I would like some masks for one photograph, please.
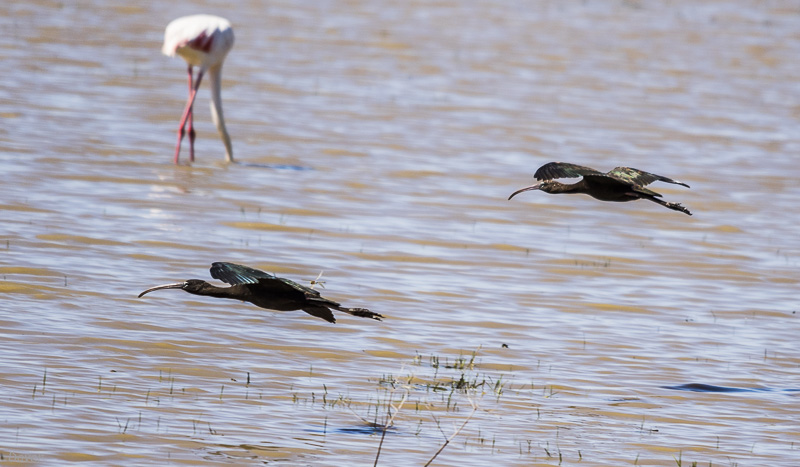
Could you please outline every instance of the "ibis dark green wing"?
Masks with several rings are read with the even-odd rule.
[[[561,178],[575,178],[590,175],[594,175],[601,176],[605,174],[594,169],[587,167],[569,163],[557,162],[550,162],[540,167],[534,174],[535,179],[540,180],[551,180]]]
[[[608,175],[621,180],[640,186],[645,186],[657,181],[681,185],[688,188],[689,185],[680,181],[659,175],[628,167],[617,167],[609,172]]]
[[[210,270],[211,276],[224,282],[232,285],[247,284],[254,284],[269,285],[278,289],[287,289],[301,292],[310,297],[319,297],[320,293],[315,290],[297,283],[288,279],[278,277],[269,273],[245,266],[232,263],[222,262],[214,262]]]
[[[247,284],[253,284],[258,283],[260,279],[277,279],[277,277],[269,273],[245,266],[226,262],[214,262],[209,270],[212,277],[232,285]]]

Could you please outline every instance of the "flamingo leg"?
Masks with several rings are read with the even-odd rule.
[[[189,123],[190,143],[190,158],[193,162],[193,152],[194,130],[192,124],[192,110],[194,101],[203,76],[203,70],[201,69],[198,73],[194,86],[190,86],[190,94],[179,124],[178,137],[174,159],[174,163],[178,164],[181,143],[186,131],[187,122]],[[191,65],[189,71],[190,81],[191,79]]]
[[[190,146],[190,161],[194,162],[195,159],[194,154],[194,143],[196,134],[193,125],[193,104],[189,111],[187,122],[188,128],[188,134]],[[188,81],[189,93],[191,94],[193,86],[193,80],[192,65],[188,65]]]

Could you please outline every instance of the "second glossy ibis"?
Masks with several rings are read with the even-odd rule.
[[[140,298],[150,292],[162,289],[181,289],[191,294],[246,301],[262,308],[280,311],[302,310],[313,316],[321,318],[331,323],[336,322],[332,309],[360,317],[382,320],[383,316],[363,308],[347,308],[334,301],[322,297],[318,291],[289,280],[246,266],[224,262],[214,262],[210,269],[211,276],[231,285],[228,287],[219,287],[199,279],[192,279],[182,282],[157,286],[148,289],[139,294]]]
[[[583,193],[601,201],[624,202],[645,199],[659,204],[670,209],[692,215],[690,211],[679,203],[666,202],[660,199],[662,195],[645,187],[656,181],[660,181],[690,187],[685,183],[659,175],[628,167],[618,167],[606,173],[601,172],[591,168],[569,163],[557,162],[551,162],[542,166],[535,172],[534,176],[540,183],[518,190],[509,196],[509,200],[518,194],[526,191],[539,190],[552,194],[565,193]],[[553,180],[559,178],[576,178],[583,177],[579,182],[572,184],[566,184]]]

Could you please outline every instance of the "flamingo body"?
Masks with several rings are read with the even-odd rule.
[[[182,17],[170,22],[166,29],[162,53],[171,57],[178,55],[188,63],[189,97],[180,122],[174,160],[177,165],[179,158],[181,142],[186,133],[187,125],[190,145],[190,160],[194,161],[194,145],[195,133],[193,127],[193,103],[202,78],[208,72],[212,95],[211,108],[212,118],[220,134],[226,149],[226,161],[233,161],[232,144],[224,122],[221,98],[221,69],[228,52],[232,49],[234,42],[234,33],[229,21],[217,16],[200,14]],[[196,79],[193,75],[194,66],[199,67]]]
[[[169,23],[166,29],[164,43],[162,47],[162,53],[167,56],[172,57],[179,55],[191,65],[210,68],[213,64],[222,64],[227,54],[231,49],[234,43],[234,37],[233,30],[229,21],[218,16],[199,14],[179,18]]]

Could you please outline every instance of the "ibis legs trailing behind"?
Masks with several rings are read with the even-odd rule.
[[[302,310],[313,316],[321,318],[331,323],[336,322],[332,309],[360,317],[382,320],[383,316],[363,308],[347,308],[334,301],[323,298],[317,290],[296,283],[250,267],[224,262],[214,262],[210,270],[211,276],[231,285],[230,287],[218,287],[203,280],[193,279],[182,282],[152,287],[142,292],[139,297],[156,290],[165,289],[181,289],[191,294],[246,301],[262,308],[280,311]]]
[[[662,195],[645,187],[651,182],[660,181],[689,187],[690,186],[680,181],[628,167],[618,167],[605,174],[594,169],[569,163],[551,162],[540,167],[534,174],[535,179],[542,182],[519,190],[509,196],[509,200],[518,194],[526,191],[539,190],[552,194],[565,193],[583,193],[601,201],[624,202],[645,199],[656,203],[670,209],[692,215],[690,211],[679,203],[666,202],[660,199]],[[572,184],[566,184],[553,180],[559,178],[576,178],[583,177],[579,182]]]

